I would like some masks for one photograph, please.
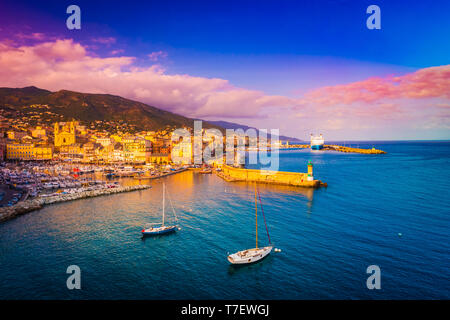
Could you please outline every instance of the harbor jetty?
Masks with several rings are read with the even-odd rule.
[[[351,153],[370,154],[386,154],[386,152],[378,149],[373,148],[369,149],[360,148],[348,147],[336,145],[325,145],[324,148],[326,150],[332,150],[347,153]]]
[[[66,194],[63,193],[46,197],[40,196],[30,200],[21,201],[10,207],[0,207],[0,222],[6,221],[23,214],[40,209],[46,205],[55,203],[87,198],[133,191],[146,189],[152,187],[149,185],[135,185],[131,186],[122,186],[114,188],[106,188]]]
[[[313,178],[313,166],[310,161],[308,164],[308,173],[274,171],[253,169],[238,168],[226,165],[223,165],[221,171],[215,171],[218,176],[229,182],[240,181],[274,184],[286,185],[302,187],[315,188],[323,186],[327,186],[327,184]]]
[[[385,151],[373,148],[369,149],[350,147],[343,146],[337,145],[324,145],[322,149],[320,150],[328,150],[341,152],[348,153],[371,154],[386,154],[386,152]],[[280,150],[285,149],[305,149],[310,148],[310,145],[302,144],[289,144],[291,145],[281,147]]]

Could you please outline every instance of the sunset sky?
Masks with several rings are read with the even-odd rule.
[[[328,140],[450,139],[450,1],[444,1],[221,1],[203,1],[94,1],[18,1],[0,1],[0,87],[22,87],[31,85],[54,91],[62,89],[93,93],[109,93],[136,100],[190,117],[213,120],[223,120],[263,128],[279,128],[281,134],[308,140],[309,133],[323,133]],[[66,7],[76,3],[81,9],[81,30],[68,30],[66,26]],[[376,3],[381,9],[381,30],[369,30],[366,26],[366,7]]]

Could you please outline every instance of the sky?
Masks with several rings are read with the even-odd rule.
[[[106,93],[118,95],[190,117],[208,120],[223,120],[268,129],[279,129],[281,134],[307,140],[310,133],[323,133],[326,140],[407,140],[450,139],[450,36],[449,1],[353,1],[349,0],[285,1],[211,1],[23,1],[18,0],[0,2],[0,87],[23,87],[32,85],[54,91],[63,89],[92,93]],[[66,9],[73,3],[81,8],[81,30],[68,30]],[[368,29],[366,8],[374,3],[381,9],[381,29]]]

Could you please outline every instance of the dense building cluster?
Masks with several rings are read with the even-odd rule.
[[[169,128],[158,131],[143,131],[134,133],[118,131],[111,133],[97,124],[84,125],[74,120],[66,122],[57,121],[51,124],[42,124],[30,127],[29,123],[24,124],[23,120],[16,123],[9,121],[2,121],[0,129],[0,160],[56,160],[87,163],[131,163],[135,164],[148,163],[172,163],[172,152],[177,150],[177,162],[181,164],[189,164],[192,159],[192,141],[173,143],[171,137],[173,129]]]
[[[161,130],[155,131],[139,131],[135,126],[123,120],[106,120],[80,121],[72,119],[68,121],[64,116],[51,112],[48,105],[38,105],[23,106],[21,111],[5,107],[0,108],[0,161],[5,160],[15,161],[34,160],[40,161],[51,160],[80,163],[109,164],[121,163],[136,164],[154,163],[159,164],[194,164],[194,156],[206,151],[214,157],[219,146],[225,153],[229,138],[234,139],[234,147],[238,145],[238,140],[243,141],[248,150],[258,150],[259,139],[236,133],[230,136],[224,136],[219,132],[218,136],[202,128],[200,144],[195,144],[194,139],[172,138],[175,129],[183,129],[192,136],[193,128],[176,128],[168,126]],[[213,160],[205,161],[211,165]],[[200,162],[205,160],[200,157]]]

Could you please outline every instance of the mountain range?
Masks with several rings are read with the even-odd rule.
[[[111,94],[94,94],[63,90],[54,92],[32,86],[21,88],[0,88],[0,109],[19,112],[26,115],[35,114],[36,110],[29,107],[33,105],[47,105],[45,112],[39,112],[42,118],[53,116],[62,121],[74,119],[89,123],[99,120],[101,121],[124,122],[135,127],[137,131],[144,130],[150,131],[164,129],[168,127],[178,128],[183,126],[192,127],[194,119],[186,117],[142,103]],[[241,128],[245,131],[251,127],[230,122],[222,121],[203,121],[203,128],[217,128],[223,132],[227,129],[234,129]],[[287,140],[298,141],[298,139],[280,136],[280,140]]]
[[[107,94],[93,94],[62,90],[55,92],[49,91],[32,86],[23,88],[0,88],[0,108],[7,108],[22,112],[27,111],[30,105],[48,105],[47,111],[62,116],[63,120],[77,119],[89,123],[97,120],[108,121],[122,121],[135,126],[137,130],[159,130],[168,127],[181,127],[183,126],[192,127],[194,119],[189,118],[142,103],[118,96]],[[206,122],[202,125],[207,128],[210,127],[217,127]]]

